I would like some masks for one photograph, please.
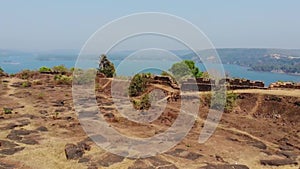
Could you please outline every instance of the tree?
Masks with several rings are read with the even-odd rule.
[[[99,65],[98,71],[101,73],[103,73],[105,76],[111,78],[109,77],[114,77],[115,75],[115,68],[113,63],[108,60],[106,55],[102,54],[104,55],[101,55]]]
[[[0,66],[0,73],[3,73],[4,71]]]
[[[195,66],[195,62],[190,60],[184,60],[184,62],[188,67],[192,73],[194,77],[196,77],[197,78],[202,76],[203,72],[200,71],[198,67]]]
[[[196,67],[194,61],[189,60],[186,60],[179,62],[172,65],[171,69],[169,71],[177,78],[189,77],[193,77],[197,78],[202,76],[203,72],[200,71],[198,67]]]

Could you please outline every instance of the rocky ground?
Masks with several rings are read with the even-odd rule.
[[[223,114],[220,124],[212,137],[203,144],[198,143],[198,138],[208,111],[205,94],[201,94],[201,105],[196,123],[187,136],[177,145],[170,150],[158,156],[140,159],[126,158],[107,152],[95,144],[86,134],[81,126],[74,108],[70,85],[57,85],[53,83],[51,75],[42,78],[25,80],[14,77],[1,78],[0,92],[0,168],[50,168],[87,168],[92,169],[96,168],[165,169],[187,168],[192,169],[239,169],[256,168],[269,169],[276,168],[299,169],[300,159],[300,98],[292,94],[300,92],[296,90],[283,92],[279,94],[266,93],[255,90],[255,92],[248,92],[238,91],[239,95],[233,110]],[[109,79],[99,86],[107,86],[97,91],[97,101],[102,113],[98,116],[103,116],[110,125],[122,134],[134,137],[149,137],[163,132],[172,125],[178,114],[180,107],[180,100],[169,102],[165,110],[159,118],[148,124],[141,124],[130,121],[120,115],[113,105],[109,90]]]

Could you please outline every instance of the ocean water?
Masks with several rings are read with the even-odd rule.
[[[66,57],[58,58],[60,57],[53,58],[49,57],[45,57],[42,60],[41,57],[35,56],[10,56],[8,57],[0,57],[0,66],[8,73],[16,73],[22,70],[27,69],[36,70],[42,66],[52,67],[58,65],[62,64],[69,68],[75,67],[76,59],[73,57]],[[136,60],[126,61],[126,63],[122,62],[119,60],[113,60],[113,62],[117,68],[117,75],[130,76],[135,74],[138,72],[150,72],[159,74],[162,70],[168,70],[172,65],[175,61],[157,60],[150,60],[146,61],[140,60]],[[267,72],[261,72],[253,71],[249,70],[249,68],[236,65],[224,64],[224,71],[232,77],[244,78],[252,80],[259,80],[263,81],[267,85],[278,80],[300,82],[300,76]],[[84,65],[87,67],[97,67],[97,61],[88,60]],[[205,70],[205,66],[199,62],[197,65],[201,70]],[[214,67],[214,65],[210,65],[210,67]],[[215,65],[216,68],[220,65]]]

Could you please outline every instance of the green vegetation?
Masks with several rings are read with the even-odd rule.
[[[35,80],[31,83],[34,85],[42,85],[43,83],[43,81],[41,80]]]
[[[236,105],[236,101],[238,97],[238,94],[231,92],[229,93],[228,91],[226,99],[225,112],[231,112]]]
[[[37,96],[38,99],[44,99],[45,95],[43,92],[40,92]]]
[[[95,81],[96,69],[89,69],[87,70],[77,69],[78,68],[74,69],[73,79],[73,83],[76,84],[80,85],[85,84],[91,83]]]
[[[151,104],[149,94],[146,94],[142,96],[141,99],[133,99],[132,101],[133,105],[136,110],[148,110],[151,106]]]
[[[172,75],[171,75],[167,72],[166,71],[162,71],[161,75],[164,76],[168,76],[172,77]]]
[[[22,82],[22,87],[24,88],[31,87],[31,83],[28,81],[24,81],[26,82]]]
[[[55,119],[58,119],[59,112],[55,112]]]
[[[138,97],[136,98],[132,98],[131,101],[133,103],[133,107],[137,110],[147,110],[151,107],[151,103],[149,94],[144,94],[145,91],[146,93],[147,86],[149,82],[149,81],[152,77],[152,74],[150,73],[139,73],[141,74],[137,74],[133,77],[129,86],[129,96],[132,97]]]
[[[205,102],[209,104],[212,109],[221,110],[224,108],[224,112],[231,112],[235,106],[236,105],[236,101],[238,97],[238,94],[232,92],[228,92],[227,91],[226,96],[224,95],[226,94],[222,92],[218,92],[213,94],[212,93],[205,95],[204,100]],[[226,97],[226,102],[224,102],[225,97]]]
[[[61,74],[64,74],[68,72],[71,72],[75,69],[70,70],[63,65],[59,65],[57,66],[53,66],[53,68],[51,68],[44,66],[40,67],[39,70],[40,73],[46,73],[53,72]]]
[[[140,95],[146,90],[148,82],[152,75],[149,73],[140,73],[142,74],[137,74],[133,77],[129,86],[129,96],[134,97],[134,96],[138,96]]]
[[[184,61],[173,64],[169,71],[174,75],[176,79],[181,79],[186,78],[193,77],[197,78],[202,77],[203,72],[200,71],[198,67],[195,66],[195,62],[190,60],[184,60]]]
[[[6,76],[7,75],[1,67],[0,68],[0,78],[2,76]]]
[[[212,78],[208,72],[203,72],[201,77],[204,78],[208,78],[206,79],[211,78]]]
[[[52,72],[52,69],[45,66],[43,66],[39,68],[39,72],[41,73],[48,72]]]
[[[64,75],[58,74],[60,75],[56,75],[55,74],[54,79],[56,83],[56,84],[63,85],[71,85],[72,83],[72,77],[71,77]]]
[[[18,74],[19,78],[24,79],[28,79],[34,75],[36,73],[34,71],[28,70],[24,70],[22,71]]]
[[[67,68],[63,65],[57,65],[59,66],[55,66],[51,69],[55,72],[57,72],[63,74],[68,72],[68,68]]]
[[[3,108],[3,113],[6,114],[12,114],[12,109],[10,108]]]
[[[115,76],[115,68],[113,63],[108,60],[106,55],[102,54],[104,55],[101,55],[100,61],[99,63],[99,67],[98,71],[101,73],[103,73],[106,77],[110,78]]]

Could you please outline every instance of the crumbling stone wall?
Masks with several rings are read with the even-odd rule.
[[[154,76],[152,80],[151,79],[150,83],[159,84],[160,84],[164,85],[169,86],[175,89],[179,89],[179,87],[176,83],[171,77],[167,76],[161,76],[155,75],[157,76]]]
[[[181,90],[186,91],[210,91],[212,87],[212,85],[210,84],[194,83],[183,83],[181,87]]]
[[[300,83],[286,82],[277,82],[270,84],[269,88],[279,88],[294,89],[300,89]]]
[[[225,84],[228,90],[245,89],[267,89],[264,87],[264,83],[261,81],[251,81],[247,79],[231,79],[228,78],[224,79],[220,79],[218,82],[218,84],[222,86]],[[216,81],[211,79],[199,78],[195,79],[197,80],[191,79],[189,79],[184,82],[181,88],[185,91],[195,91],[198,87],[198,91],[209,91],[214,87],[216,86]]]

